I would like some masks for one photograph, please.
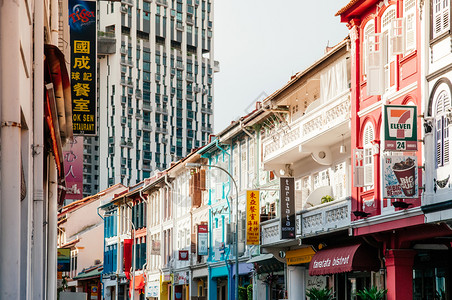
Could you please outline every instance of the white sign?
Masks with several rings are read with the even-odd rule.
[[[158,298],[160,293],[160,286],[159,281],[151,281],[153,282],[148,282],[146,286],[146,297],[153,297]]]

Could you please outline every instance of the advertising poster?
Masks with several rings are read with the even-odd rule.
[[[246,245],[259,245],[260,239],[260,220],[259,197],[259,191],[249,190],[251,191],[247,191],[247,202],[246,211],[247,215],[246,226]]]
[[[280,177],[280,204],[281,220],[280,218],[281,226],[281,239],[296,239],[295,228],[295,201],[294,178],[292,177]]]
[[[63,154],[64,162],[64,168],[66,184],[66,199],[71,200],[79,200],[83,198],[83,137],[79,136],[74,136],[73,139],[66,144]]]
[[[385,113],[385,138],[384,151],[417,151],[417,110],[416,106],[398,105],[387,105],[384,107]]]
[[[71,58],[71,72],[70,76],[71,82],[73,130],[74,135],[96,135],[96,69],[97,65],[96,60],[96,1],[69,0],[69,18],[70,36]]]
[[[208,255],[208,225],[198,225],[198,250],[197,248],[198,255]]]
[[[383,198],[418,198],[417,156],[385,156],[383,159]]]

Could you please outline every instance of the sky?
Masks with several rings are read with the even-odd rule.
[[[283,86],[293,74],[303,70],[312,64],[324,54],[326,46],[333,46],[341,41],[349,34],[345,24],[340,22],[340,18],[334,16],[337,11],[347,4],[350,0],[279,0],[214,0],[214,59],[220,62],[220,71],[214,75],[214,133],[222,132],[231,122],[252,111],[255,107],[255,102],[272,93]]]

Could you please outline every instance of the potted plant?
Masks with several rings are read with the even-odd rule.
[[[335,299],[333,295],[333,291],[329,289],[325,288],[321,289],[317,289],[316,287],[311,287],[313,288],[307,289],[306,294],[309,298],[311,300],[331,300]]]
[[[371,287],[370,289],[364,288],[364,289],[357,292],[356,295],[361,298],[359,299],[366,300],[383,300],[387,292],[387,290],[385,289],[379,289],[376,287]]]
[[[334,201],[334,198],[333,197],[329,195],[326,195],[321,198],[321,202],[322,204]]]

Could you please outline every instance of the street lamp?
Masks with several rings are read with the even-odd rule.
[[[235,299],[238,300],[239,280],[239,276],[238,253],[238,193],[239,193],[237,184],[235,180],[231,174],[225,169],[219,166],[207,164],[195,163],[186,163],[185,166],[187,168],[199,168],[203,166],[215,168],[219,169],[226,173],[233,182],[236,190],[236,200],[235,205],[236,203],[235,217],[236,221],[235,226],[235,234],[234,238],[235,242],[235,268],[236,272],[235,277]]]
[[[132,244],[132,283],[131,300],[134,300],[135,280],[135,259],[136,261],[135,252],[135,237],[134,239],[135,226],[130,218],[129,218],[125,216],[119,216],[118,214],[108,213],[108,212],[103,215],[108,217],[111,216],[115,216],[124,218],[126,220],[131,224],[133,232],[131,232]]]

